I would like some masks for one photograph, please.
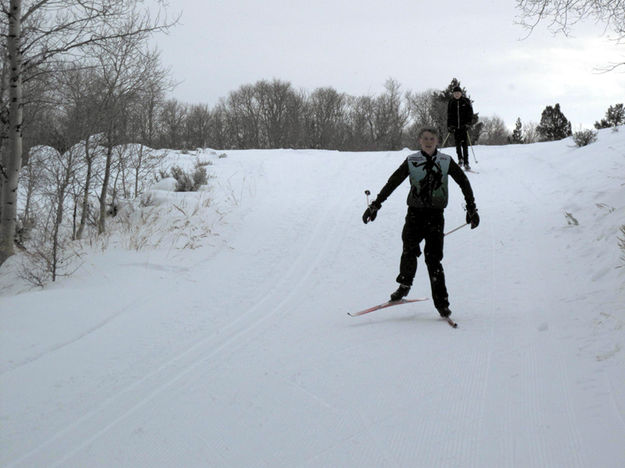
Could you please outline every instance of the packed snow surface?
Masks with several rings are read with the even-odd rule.
[[[367,188],[375,195],[410,151],[354,153],[304,150],[227,151],[227,158],[209,151],[193,156],[171,152],[172,164],[194,156],[211,160],[209,187],[199,193],[173,193],[167,180],[154,187],[141,204],[126,207],[110,228],[119,227],[106,248],[95,246],[83,254],[80,270],[42,289],[27,289],[16,276],[18,255],[0,268],[0,467],[26,467],[625,467],[625,252],[619,248],[620,227],[625,224],[625,127],[618,131],[602,130],[596,143],[578,149],[571,140],[499,147],[476,146],[470,161],[479,174],[469,174],[482,222],[477,229],[462,228],[445,239],[445,271],[456,330],[439,319],[431,300],[388,308],[355,318],[346,314],[385,301],[396,286],[408,181],[398,188],[384,205],[374,223],[361,222]],[[464,224],[463,196],[452,180],[445,230]],[[429,280],[421,257],[411,297],[430,297]]]

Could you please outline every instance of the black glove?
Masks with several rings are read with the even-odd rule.
[[[479,225],[480,219],[478,214],[477,209],[474,203],[470,203],[472,204],[467,204],[466,211],[467,209],[466,218],[466,222],[471,225],[471,229],[475,228]]]
[[[455,128],[454,126],[450,126],[449,125],[448,130],[450,133],[454,133],[455,132]]]
[[[380,203],[375,200],[374,200],[365,211],[362,217],[362,219],[365,224],[369,222],[370,221],[374,221],[376,218],[378,210],[381,208],[381,203]]]

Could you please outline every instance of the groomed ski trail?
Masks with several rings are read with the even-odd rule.
[[[231,240],[214,256],[198,251],[183,277],[163,269],[152,290],[140,291],[146,301],[132,304],[125,293],[116,316],[90,331],[5,371],[2,385],[30,390],[3,395],[5,406],[26,399],[27,413],[7,412],[5,417],[14,429],[2,430],[1,466],[175,466],[412,467],[619,466],[625,462],[622,450],[625,428],[618,383],[609,360],[622,358],[584,333],[595,317],[566,310],[592,307],[601,298],[590,280],[581,283],[584,257],[575,256],[574,231],[568,230],[561,212],[567,195],[551,172],[537,172],[531,154],[501,159],[502,148],[480,148],[480,177],[471,179],[482,222],[476,230],[463,229],[445,239],[445,268],[453,316],[461,325],[454,331],[440,320],[430,301],[386,309],[354,319],[344,313],[383,301],[395,288],[407,185],[401,186],[384,205],[375,222],[363,226],[364,188],[376,193],[407,153],[347,153],[304,151],[230,152],[230,164],[254,186],[239,208],[245,216],[233,222]],[[446,216],[448,228],[463,222],[462,197],[453,186]],[[422,256],[412,291],[419,296],[431,295]],[[560,177],[573,177],[577,172],[556,165]],[[19,428],[31,428],[28,440],[20,435]],[[75,355],[86,356],[76,367]]]

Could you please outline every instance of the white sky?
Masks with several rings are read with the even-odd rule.
[[[527,40],[525,30],[514,22],[518,15],[514,0],[492,0],[423,2],[418,0],[210,0],[174,0],[169,13],[182,13],[180,22],[169,34],[156,38],[164,64],[171,67],[174,80],[179,83],[171,96],[183,102],[213,105],[242,85],[275,78],[290,82],[294,88],[310,91],[327,86],[352,95],[376,95],[382,92],[387,78],[395,78],[405,90],[420,92],[431,88],[444,89],[455,76],[466,87],[480,116],[500,116],[510,128],[519,116],[524,123],[538,122],[544,107],[558,103],[575,130],[590,126],[604,116],[608,106],[625,101],[625,70],[599,74],[596,68],[612,62],[625,61],[625,46],[618,47],[605,36],[599,26],[585,23],[573,30],[574,37],[553,36],[542,23]]]

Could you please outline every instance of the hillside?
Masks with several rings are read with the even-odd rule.
[[[625,127],[618,131],[602,130],[596,143],[579,149],[570,140],[500,147],[475,146],[478,174],[469,174],[482,222],[476,230],[462,229],[446,238],[444,264],[456,330],[441,322],[430,301],[394,307],[353,319],[345,314],[386,300],[396,285],[408,182],[404,183],[383,206],[373,224],[362,224],[366,188],[375,195],[410,151],[368,153],[293,150],[228,151],[225,159],[210,151],[193,156],[210,160],[210,189],[196,193],[173,193],[164,181],[153,189],[143,204],[125,206],[106,250],[93,246],[77,273],[42,290],[28,290],[16,276],[18,258],[12,258],[0,273],[0,466],[15,467],[193,467],[589,467],[625,467],[625,252],[619,249],[619,227],[625,224]],[[448,230],[464,223],[463,196],[453,181],[445,222]],[[411,297],[431,296],[426,269],[421,257]],[[170,165],[191,157],[171,152]]]

